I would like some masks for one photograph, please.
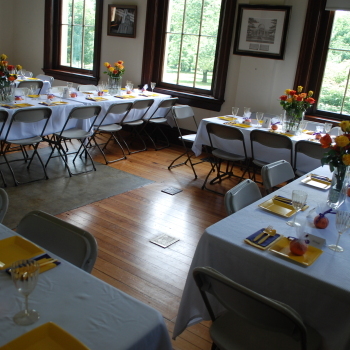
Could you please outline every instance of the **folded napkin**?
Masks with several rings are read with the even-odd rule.
[[[94,93],[92,92],[86,92],[84,91],[81,93],[86,94],[90,94],[90,95]]]
[[[105,101],[109,100],[107,98],[99,97],[90,97],[92,98],[87,97],[86,99],[88,100],[97,101]]]
[[[68,102],[55,101],[55,102],[48,103],[46,102],[40,102],[39,104],[47,106],[54,106],[62,104],[68,104]]]
[[[33,98],[38,98],[41,96],[39,95],[28,95],[28,97]]]
[[[124,99],[129,99],[136,98],[136,96],[130,95],[116,95],[113,97]]]
[[[39,265],[41,264],[45,264],[45,266],[40,267],[40,269],[39,273],[42,273],[51,269],[52,269],[61,264],[61,262],[57,261],[52,262],[47,264],[46,265],[45,263],[53,259],[53,258],[48,255],[49,254],[46,254],[42,255],[33,259],[34,260],[38,261]],[[5,270],[7,271],[6,272],[11,275],[10,268],[9,268]]]
[[[267,249],[283,236],[277,233],[276,232],[274,236],[269,236],[265,241],[260,244],[257,243],[264,237],[266,237],[266,234],[262,235],[258,240],[254,242],[254,238],[261,234],[265,229],[264,227],[253,234],[247,237],[244,241],[245,242],[251,245],[260,249],[265,250]]]
[[[219,119],[229,121],[233,121],[237,119],[238,118],[227,116],[218,116],[220,117],[216,117]]]
[[[12,109],[21,108],[17,105],[11,105],[5,104],[1,104],[1,108],[2,107],[10,109]]]
[[[227,122],[223,124],[225,125],[229,125],[239,127],[245,128],[249,128],[253,126],[245,124],[231,122]]]

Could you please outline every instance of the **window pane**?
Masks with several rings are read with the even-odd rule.
[[[80,26],[73,26],[72,47],[72,61],[71,63],[72,67],[82,68],[82,27]]]
[[[74,0],[74,22],[72,22],[76,25],[83,25],[84,6],[84,0]]]
[[[61,17],[62,24],[71,24],[72,18],[72,1],[74,0],[64,0],[62,3],[62,19]]]
[[[329,47],[334,49],[335,48],[339,49],[350,50],[350,37],[349,30],[350,16],[350,12],[346,11],[336,11],[332,32],[332,35],[330,41]],[[350,55],[347,51],[347,59],[350,59]]]
[[[180,51],[181,35],[179,34],[168,34],[166,37],[167,39],[164,63],[163,74],[163,81],[167,83],[177,84],[177,76],[179,64]]]
[[[94,0],[85,0],[85,25],[95,26],[95,19],[96,5],[96,1]]]
[[[184,26],[184,33],[200,34],[199,33],[201,21],[202,7],[202,0],[187,0],[186,5],[185,15]]]
[[[206,0],[205,2],[204,0],[203,17],[201,33],[203,35],[209,35],[217,37],[219,23],[220,15],[221,4],[221,0]]]
[[[68,66],[72,65],[71,64],[70,60],[71,48],[71,26],[65,25],[64,24],[61,28],[62,37],[61,44],[61,65]]]
[[[180,64],[179,85],[194,87],[194,72],[196,61],[197,54],[198,36],[188,35],[183,35],[183,43],[181,55]]]
[[[344,62],[342,63],[336,60],[335,61],[333,56],[334,52],[330,51],[328,56],[324,74],[321,92],[319,99],[317,108],[321,110],[326,111],[337,113],[341,113],[341,108],[343,101],[347,79],[346,70],[349,71],[349,62]]]
[[[198,88],[210,90],[212,82],[212,75],[214,66],[216,46],[216,38],[208,37],[201,37],[199,50],[198,57],[197,69],[196,74],[196,83],[195,87]]]
[[[184,13],[184,0],[170,0],[169,4],[168,19],[169,17],[167,31],[174,32],[178,32],[176,33],[182,32],[182,28]]]
[[[94,27],[85,27],[84,32],[84,64],[83,68],[86,69],[91,70],[93,66],[93,62],[94,44],[94,38],[95,32]]]

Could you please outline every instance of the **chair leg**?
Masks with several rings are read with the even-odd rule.
[[[97,147],[100,151],[103,156],[106,163],[107,164],[117,162],[117,161],[127,159],[124,150],[116,136],[115,137],[114,133],[111,133],[111,135],[108,140],[104,145],[102,149],[101,149],[99,144],[96,141],[94,136],[92,136],[92,138],[94,141]],[[106,156],[104,152],[104,151],[106,148],[111,139],[114,139],[116,143],[117,143],[123,154],[123,157],[113,160],[107,160]]]
[[[183,165],[187,164],[188,160],[190,163],[190,165],[194,174],[196,180],[198,177],[195,171],[194,166],[195,165],[199,163],[192,163],[191,158],[191,156],[189,154],[187,148],[186,151],[175,159],[172,162],[168,167],[168,170],[172,170],[170,169]],[[175,165],[173,165],[176,161],[177,160],[184,156],[185,155],[187,155],[187,157],[186,161]]]
[[[148,137],[152,143],[154,147],[155,150],[161,150],[170,146],[170,143],[164,132],[161,129],[161,128],[156,125],[152,132],[150,133],[147,132],[145,128],[143,130],[144,132]],[[165,146],[158,147],[153,139],[151,135],[155,134],[157,131],[162,134],[163,138],[164,138]]]

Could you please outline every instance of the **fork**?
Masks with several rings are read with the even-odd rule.
[[[269,230],[271,231],[267,232],[266,231],[267,235],[258,241],[258,244],[262,244],[264,242],[270,237],[274,236],[276,234],[276,230]]]
[[[270,224],[268,227],[263,230],[260,234],[253,239],[253,243],[254,242],[258,240],[266,233],[268,238],[269,234],[269,231],[270,233],[273,229],[273,228]]]

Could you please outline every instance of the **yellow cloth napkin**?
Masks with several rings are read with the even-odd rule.
[[[68,102],[64,102],[56,101],[55,102],[47,103],[48,102],[43,102],[39,103],[39,104],[47,106],[53,106],[63,104],[68,104]]]
[[[27,103],[23,103],[21,104],[17,104],[15,105],[19,108],[29,107],[33,106],[35,106]]]
[[[220,116],[216,118],[228,121],[233,121],[238,119],[234,117],[224,116]]]
[[[249,128],[252,126],[250,125],[237,123],[231,122],[227,122],[223,124],[227,125],[236,126],[236,127]]]
[[[129,99],[136,98],[136,96],[130,95],[121,95],[123,96],[119,95],[117,95],[113,97],[115,97],[125,99]]]
[[[107,101],[108,99],[101,97],[94,97],[92,98],[86,98],[87,100],[98,101]]]
[[[39,95],[28,95],[28,97],[33,98],[38,98],[41,96]]]

